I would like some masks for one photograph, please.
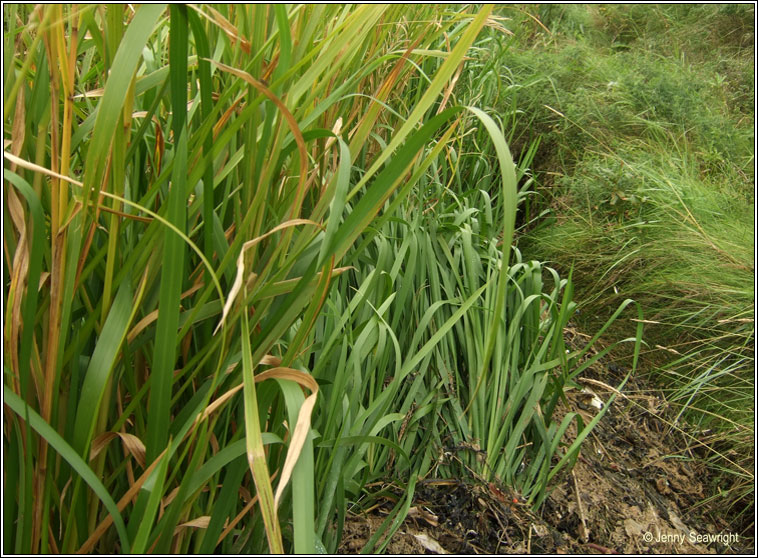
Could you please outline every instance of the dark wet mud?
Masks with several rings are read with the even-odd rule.
[[[500,486],[474,479],[424,479],[418,483],[411,512],[386,548],[387,554],[754,554],[754,540],[738,533],[714,506],[699,505],[707,496],[708,470],[687,451],[687,442],[680,429],[671,427],[672,421],[664,400],[650,387],[632,378],[584,443],[575,467],[552,484],[552,490],[541,511],[534,513]],[[606,402],[626,372],[621,367],[604,365],[588,370],[577,382],[585,387],[569,391],[562,412],[581,412],[587,424],[597,411],[597,401]],[[368,514],[347,516],[340,553],[359,553],[390,511],[391,501]],[[576,434],[568,431],[568,440]]]

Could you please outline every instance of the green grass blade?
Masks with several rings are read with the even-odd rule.
[[[169,459],[168,455],[164,455],[160,463],[151,476],[144,484],[142,490],[149,491],[149,496],[145,510],[139,519],[139,526],[132,545],[131,554],[144,554],[147,547],[152,525],[160,504],[167,472]]]
[[[151,462],[164,450],[167,444],[172,380],[178,342],[177,337],[179,311],[185,263],[185,246],[182,239],[166,228],[164,239],[163,266],[161,272],[159,314],[157,325],[151,388],[148,411],[148,427],[146,435],[146,459]],[[187,48],[188,30],[186,7],[171,5],[171,34],[170,71],[172,107],[172,127],[174,134],[176,150],[172,174],[171,188],[168,197],[168,219],[179,231],[184,232],[186,227],[186,205],[184,193],[186,188],[187,134],[186,127]]]
[[[464,33],[443,64],[436,73],[431,83],[424,89],[424,94],[404,123],[394,135],[392,140],[377,158],[361,180],[350,193],[348,199],[352,198],[368,180],[394,152],[405,139],[438,97],[444,86],[452,76],[462,61],[465,55],[484,25],[493,8],[490,4],[481,9],[467,27]]]
[[[195,11],[191,9],[186,11],[198,54],[198,66],[203,120],[207,120],[211,115],[213,111],[211,65],[208,60],[211,55],[208,39],[199,17]],[[203,176],[203,213],[204,235],[204,252],[207,259],[211,262],[213,253],[214,191],[213,162],[211,156],[213,148],[213,139],[212,134],[208,133],[205,138],[203,146],[203,153],[206,158]]]
[[[314,469],[312,434],[309,434],[302,448],[291,478],[292,510],[294,537],[294,554],[312,554],[316,553],[315,542],[315,527],[314,514],[315,502]],[[286,380],[277,380],[284,397],[287,408],[289,425],[294,425],[298,423],[298,414],[305,400],[302,390],[299,385],[294,382]]]
[[[98,417],[98,410],[110,378],[133,315],[132,293],[128,282],[124,282],[119,289],[107,317],[85,375],[80,398],[75,424],[73,445],[80,455],[86,458],[88,454],[89,445],[93,437]]]
[[[123,519],[114,501],[107,490],[81,456],[37,413],[27,405],[4,384],[4,401],[21,419],[28,415],[30,426],[39,433],[78,474],[92,489],[105,506],[112,518],[117,530],[121,547],[125,549],[130,547]]]
[[[239,458],[234,460],[227,464],[222,487],[217,498],[212,504],[210,521],[203,537],[202,543],[198,552],[202,554],[212,554],[218,545],[218,539],[222,532],[225,523],[234,509],[238,492],[245,474],[248,469],[246,459],[240,458],[245,452],[245,441],[241,440],[242,446]]]
[[[477,385],[470,397],[469,407],[473,402],[489,370],[489,365],[503,313],[507,284],[507,274],[510,258],[510,249],[513,238],[517,200],[517,184],[514,163],[502,132],[491,118],[487,114],[476,108],[469,107],[470,111],[474,113],[484,125],[489,134],[497,153],[502,180],[503,212],[503,252],[498,280],[497,295],[487,333],[485,344],[485,350],[478,376]]]
[[[253,476],[259,497],[259,504],[263,518],[270,550],[274,553],[283,553],[282,539],[274,497],[263,447],[252,359],[247,311],[243,311],[241,334],[244,389],[243,389],[247,460]]]
[[[108,79],[103,96],[98,106],[98,111],[94,126],[93,136],[91,144],[93,148],[88,153],[84,175],[85,188],[83,194],[85,208],[89,199],[91,187],[99,191],[107,160],[107,155],[125,100],[131,79],[146,43],[158,19],[165,10],[165,4],[146,4],[138,8],[120,43],[111,66],[118,70],[111,73]]]

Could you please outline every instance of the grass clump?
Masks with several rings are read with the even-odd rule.
[[[431,6],[7,5],[4,9],[6,68],[4,96],[4,403],[4,551],[19,553],[208,553],[313,552],[338,549],[347,506],[380,497],[371,484],[387,476],[404,487],[402,498],[365,550],[382,549],[407,513],[419,478],[431,474],[460,475],[464,469],[437,464],[437,452],[448,443],[482,444],[491,458],[480,475],[515,486],[532,506],[544,501],[551,478],[571,464],[591,426],[570,414],[558,425],[551,413],[571,378],[587,366],[586,349],[566,354],[561,333],[573,310],[571,283],[537,261],[525,261],[511,249],[519,200],[526,196],[531,149],[514,165],[503,130],[510,127],[479,109],[456,105],[453,91],[475,39],[486,26],[497,39],[506,29],[489,7],[474,10]],[[576,421],[579,436],[561,449],[562,435]]]
[[[209,552],[314,551],[317,547],[311,418],[319,386],[308,370],[295,367],[335,277],[345,272],[343,258],[403,182],[406,172],[435,136],[450,129],[459,110],[438,101],[475,37],[488,20],[488,8],[472,12],[385,6],[46,6],[4,5],[6,69],[4,96],[4,346],[5,457],[5,552]],[[423,90],[412,90],[403,104],[388,105],[390,94],[402,96],[413,74],[443,41],[446,56],[431,61]]]
[[[554,413],[555,405],[574,377],[609,351],[585,358],[593,343],[573,352],[565,349],[562,332],[574,309],[571,282],[537,261],[525,261],[517,250],[507,266],[508,239],[499,223],[515,218],[515,205],[508,202],[508,188],[514,188],[517,172],[500,171],[483,154],[459,151],[461,140],[434,145],[438,155],[408,198],[394,200],[397,209],[369,233],[349,261],[353,269],[340,276],[309,341],[310,352],[303,355],[322,387],[321,411],[313,426],[321,435],[315,439],[318,501],[338,503],[333,526],[323,515],[317,529],[329,550],[339,542],[348,501],[368,508],[394,495],[387,491],[388,479],[403,489],[399,502],[366,547],[370,551],[382,551],[406,515],[419,479],[469,478],[515,489],[524,503],[538,507],[548,495],[551,480],[574,463],[583,440],[603,413],[587,425],[573,412],[558,420]],[[477,188],[458,189],[462,170],[478,175]],[[577,437],[567,442],[562,437],[572,423],[577,424]],[[443,457],[453,451],[462,457],[455,462]],[[493,134],[489,141],[503,145],[501,134]],[[444,163],[457,160],[453,173]],[[480,175],[470,171],[476,158]],[[630,303],[621,304],[617,316]]]

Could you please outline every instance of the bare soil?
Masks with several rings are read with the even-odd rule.
[[[384,551],[388,554],[706,554],[754,554],[754,540],[738,533],[713,505],[699,505],[707,496],[707,469],[689,453],[687,441],[678,428],[672,428],[665,401],[648,386],[633,378],[629,381],[585,442],[575,467],[556,481],[544,506],[535,514],[504,487],[474,479],[424,479],[418,482],[411,511]],[[587,423],[597,411],[592,400],[606,402],[627,371],[611,364],[589,369],[579,381],[586,389],[569,391],[562,413],[570,410],[581,413]],[[363,515],[347,515],[340,553],[359,553],[393,507],[392,501]],[[570,439],[576,432],[566,432]]]

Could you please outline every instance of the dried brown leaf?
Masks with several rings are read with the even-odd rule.
[[[237,295],[241,289],[244,276],[245,266],[244,259],[245,251],[254,246],[267,237],[276,232],[296,225],[307,224],[321,228],[321,225],[313,221],[305,219],[293,219],[278,225],[266,233],[244,243],[237,259],[237,273],[233,284],[228,296],[222,314],[222,318],[214,331],[214,335],[221,328],[232,306]]]
[[[181,524],[176,527],[173,534],[176,534],[183,529],[188,527],[206,529],[209,525],[211,517],[209,516],[201,516],[199,517]]]
[[[298,414],[298,418],[292,435],[280,478],[275,495],[275,506],[278,506],[281,495],[288,482],[306,439],[309,430],[312,411],[315,405],[318,392],[318,384],[312,376],[302,371],[290,368],[280,367],[265,371],[255,376],[256,383],[272,378],[291,380],[310,390],[311,394],[304,401]]]
[[[91,446],[89,460],[93,460],[114,438],[119,437],[123,445],[127,450],[136,460],[143,469],[145,466],[145,453],[146,451],[144,443],[136,436],[132,434],[120,432],[114,432],[108,431],[100,434],[93,439]]]

